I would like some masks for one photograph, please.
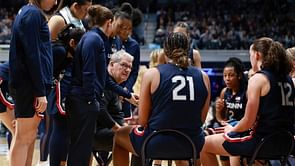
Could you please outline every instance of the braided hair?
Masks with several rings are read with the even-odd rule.
[[[180,32],[175,32],[177,33],[173,33],[169,34],[165,41],[164,46],[164,51],[167,57],[173,61],[176,65],[182,68],[187,68],[189,65],[188,51],[189,47],[188,39],[184,34]]]

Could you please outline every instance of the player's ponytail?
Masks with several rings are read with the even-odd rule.
[[[188,51],[189,47],[188,40],[186,36],[182,33],[178,32],[174,33],[172,33],[168,35],[164,44],[164,51],[167,57],[173,61],[176,65],[182,68],[187,68],[189,65]]]

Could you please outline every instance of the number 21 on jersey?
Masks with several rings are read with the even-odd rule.
[[[189,99],[190,101],[194,101],[195,100],[194,89],[193,77],[191,76],[183,76],[177,75],[172,78],[172,83],[178,83],[178,85],[173,89],[172,94],[172,100],[185,101]],[[189,94],[184,94],[186,95],[178,94],[187,86],[189,86]]]

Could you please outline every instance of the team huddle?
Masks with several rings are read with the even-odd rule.
[[[12,101],[7,101],[1,94],[2,100],[0,117],[11,133],[13,138],[10,144],[9,163],[12,166],[32,165],[34,145],[40,121],[44,118],[49,132],[45,136],[42,142],[41,161],[46,161],[49,153],[49,162],[51,166],[87,166],[91,164],[93,150],[97,151],[103,162],[107,162],[109,154],[112,151],[112,162],[114,166],[129,166],[129,154],[132,153],[132,165],[140,166],[141,149],[146,138],[154,132],[166,129],[174,129],[186,134],[194,143],[199,165],[210,166],[218,165],[218,154],[222,164],[240,165],[240,156],[251,156],[261,139],[277,131],[286,131],[294,134],[295,88],[295,48],[285,49],[282,44],[268,37],[262,37],[254,40],[249,49],[251,68],[247,76],[243,64],[239,58],[233,57],[226,61],[223,71],[224,88],[215,102],[215,125],[203,127],[209,111],[211,96],[210,78],[202,71],[200,52],[190,47],[187,23],[183,22],[176,24],[172,32],[166,36],[162,51],[152,52],[155,64],[139,76],[140,56],[140,48],[138,42],[131,37],[132,29],[138,22],[134,16],[137,11],[128,3],[123,3],[119,8],[111,9],[101,5],[93,4],[91,0],[62,0],[57,4],[57,0],[30,0],[19,11],[13,24],[9,55],[9,61],[0,65],[1,92],[12,97]],[[135,107],[138,111],[138,120],[135,125],[128,125],[127,121]],[[133,88],[138,77],[140,80],[139,91],[134,93]],[[55,13],[50,16],[45,12],[58,5]],[[174,161],[177,166],[189,165],[187,161]],[[153,165],[161,165],[161,160],[156,160]]]

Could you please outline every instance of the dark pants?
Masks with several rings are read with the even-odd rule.
[[[43,118],[39,125],[39,129],[42,128],[44,128],[40,131],[42,131],[40,134],[40,161],[47,161],[48,156],[49,152],[49,141],[51,136],[52,130],[52,122],[48,114],[46,112],[44,120]]]
[[[131,118],[132,116],[131,104],[129,102],[125,101],[122,103],[122,109],[124,113],[124,118]]]
[[[68,129],[67,120],[66,116],[59,114],[61,113],[57,113],[49,117],[52,119],[53,123],[52,125],[53,127],[49,145],[50,146],[49,150],[50,158],[50,166],[60,166],[60,164],[62,161],[66,161],[68,152],[68,148],[69,138]]]
[[[66,109],[69,114],[69,123],[70,141],[68,159],[68,166],[88,166],[89,164],[91,154],[92,150],[92,144],[96,122],[97,115],[99,110],[99,104],[96,100],[88,101],[78,96],[68,96],[66,100]]]

